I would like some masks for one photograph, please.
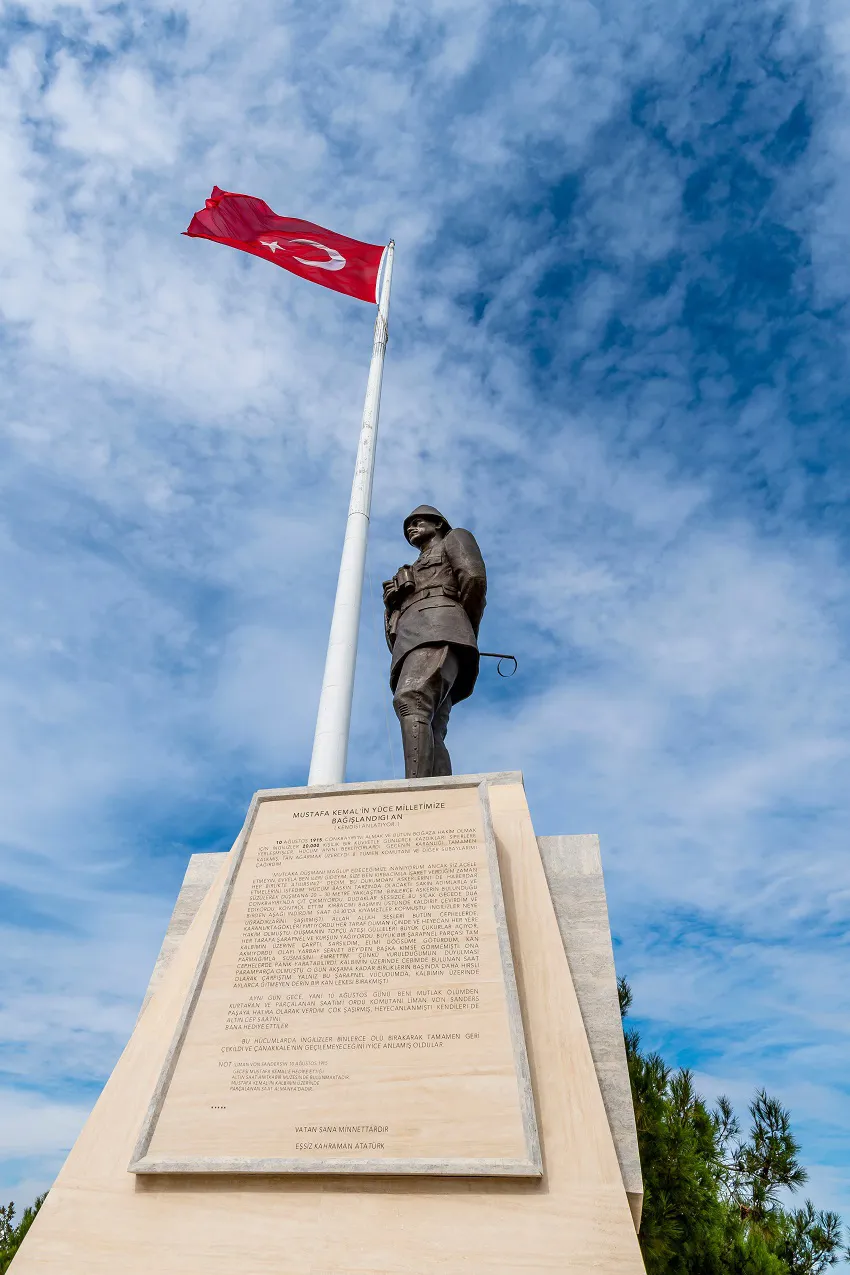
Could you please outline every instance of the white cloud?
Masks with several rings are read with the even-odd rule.
[[[46,1100],[36,1095],[23,1094],[19,1091],[0,1089],[0,1127],[3,1131],[4,1148],[11,1155],[36,1156],[53,1152],[58,1145],[70,1148],[87,1113],[87,1107],[80,1104],[63,1104]]]

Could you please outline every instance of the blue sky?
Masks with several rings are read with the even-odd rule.
[[[538,833],[600,832],[619,967],[631,980],[644,1042],[693,1067],[707,1097],[726,1091],[740,1108],[762,1084],[791,1107],[817,1204],[850,1211],[850,1097],[847,1084],[848,750],[847,416],[850,399],[850,29],[840,1],[688,0],[500,4],[490,0],[114,4],[32,1],[4,9],[0,74],[0,783],[3,889],[0,899],[0,1197],[24,1202],[51,1181],[130,1031],[189,853],[229,847],[255,788],[305,782],[371,339],[371,309],[224,249],[178,235],[214,184],[262,196],[278,211],[398,248],[370,554],[375,599],[363,618],[349,778],[391,777],[400,757],[389,750],[379,582],[405,559],[400,518],[423,499],[478,534],[491,574],[484,644],[519,654],[520,673],[510,682],[485,669],[474,699],[457,709],[449,737],[457,770],[523,769]]]

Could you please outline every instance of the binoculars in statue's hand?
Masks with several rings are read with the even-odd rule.
[[[391,579],[383,582],[383,597],[386,608],[391,611],[399,608],[406,597],[415,590],[415,579],[412,569],[408,566],[402,566]]]

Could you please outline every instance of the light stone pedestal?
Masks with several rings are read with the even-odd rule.
[[[642,1187],[598,841],[593,835],[535,838],[519,773],[258,793],[259,802],[326,797],[353,809],[357,801],[417,800],[483,783],[507,932],[523,1038],[517,1083],[527,1066],[542,1160],[541,1176],[459,1176],[456,1169],[429,1168],[430,1176],[393,1176],[391,1170],[271,1172],[129,1172],[149,1112],[188,1010],[204,992],[198,981],[226,907],[246,838],[228,854],[193,855],[133,1035],[12,1266],[13,1275],[401,1275],[514,1275],[518,1272],[590,1272],[637,1275],[644,1271],[635,1234],[640,1216]],[[447,1082],[438,1070],[422,1077],[430,1100]],[[388,1099],[400,1084],[390,1074],[380,1082]]]

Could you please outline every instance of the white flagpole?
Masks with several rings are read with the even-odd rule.
[[[383,371],[388,334],[388,316],[395,241],[391,241],[387,248],[356,462],[313,746],[308,786],[344,783],[364,577]]]

